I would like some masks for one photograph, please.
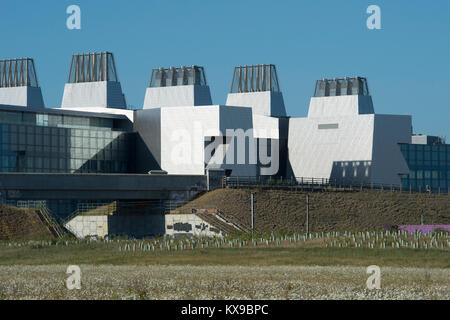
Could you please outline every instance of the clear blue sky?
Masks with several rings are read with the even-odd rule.
[[[308,104],[316,79],[359,75],[367,77],[377,113],[408,114],[413,115],[414,132],[446,136],[450,141],[450,0],[421,1],[413,0],[366,1],[362,0],[319,0],[309,1],[287,0],[272,1],[260,0],[84,0],[80,1],[50,0],[36,1],[0,0],[0,58],[31,57],[35,59],[40,84],[47,107],[59,107],[68,73],[70,58],[73,53],[111,50],[115,55],[120,80],[129,105],[141,107],[152,68],[195,64],[204,66],[215,104],[224,104],[230,87],[233,67],[237,65],[270,63],[276,64],[288,114],[292,116],[306,116]],[[67,30],[66,25],[66,7],[74,3],[81,7],[81,30]],[[380,6],[382,30],[369,30],[366,26],[366,9],[371,3]]]

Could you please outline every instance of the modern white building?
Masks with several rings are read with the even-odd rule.
[[[270,123],[270,113],[266,116],[255,113],[252,104],[245,105],[245,100],[236,106],[228,105],[213,105],[203,68],[196,66],[191,67],[171,68],[165,69],[161,68],[153,70],[149,88],[146,93],[143,110],[136,111],[135,128],[151,152],[161,169],[171,174],[204,174],[206,168],[218,168],[230,170],[231,175],[248,176],[258,176],[261,172],[258,154],[260,144],[267,143],[261,141],[271,137],[278,138],[278,125],[276,119]],[[262,107],[265,102],[270,110],[270,95],[258,97]],[[235,101],[239,103],[241,92],[235,95]],[[278,168],[272,172],[277,173]],[[258,94],[264,92],[254,92]]]
[[[266,175],[302,178],[316,178],[335,181],[341,183],[357,183],[400,184],[400,175],[410,173],[400,149],[400,143],[411,143],[411,116],[386,115],[376,114],[368,88],[366,79],[358,77],[317,81],[314,97],[312,97],[306,118],[287,118],[275,66],[269,65],[236,67],[230,92],[225,106],[207,104],[211,100],[203,68],[196,66],[153,70],[150,86],[147,90],[143,110],[136,113],[135,128],[149,148],[160,168],[171,174],[202,174],[206,168],[217,167],[231,170],[231,176],[253,176]],[[239,130],[246,134],[247,144],[239,149],[238,136],[233,134]],[[214,145],[215,155],[209,159],[211,141],[219,142]],[[239,163],[237,155],[240,151],[244,156]],[[189,80],[180,80],[185,76]]]
[[[75,162],[75,169],[90,172],[116,172],[114,168],[131,173],[146,173],[152,170],[165,170],[168,174],[191,175],[204,175],[206,169],[217,168],[226,170],[226,175],[251,177],[272,176],[288,178],[317,178],[341,182],[360,183],[400,184],[400,176],[410,174],[399,145],[411,143],[411,116],[376,114],[365,78],[322,79],[318,81],[305,118],[292,118],[287,115],[275,65],[239,66],[235,68],[230,91],[224,106],[213,103],[203,67],[195,66],[160,68],[153,70],[141,110],[128,110],[118,77],[113,53],[107,52],[73,55],[61,105],[58,109],[45,109],[32,59],[0,60],[0,104],[16,112],[17,107],[40,108],[48,111],[41,115],[30,109],[30,115],[44,123],[53,123],[58,127],[75,126],[72,135],[84,139],[82,144],[74,137],[73,142],[51,148],[66,148],[64,161],[55,159],[55,168],[61,172],[68,170],[69,165],[57,165],[63,162],[70,163],[70,173]],[[23,170],[33,172],[45,154],[36,154],[36,160],[26,160],[28,150],[23,146],[13,165],[22,164]],[[76,132],[77,121],[88,127],[96,127],[101,123],[106,123],[111,133]],[[133,154],[122,154],[126,147],[121,141],[114,141],[115,133],[121,129],[126,137],[134,141]],[[99,120],[99,115],[103,115],[109,119]],[[17,113],[19,121],[25,117]],[[28,161],[32,167],[26,168]],[[8,168],[12,162],[8,160]]]
[[[79,207],[94,204],[102,205],[116,201],[133,206],[131,201],[148,202],[145,215],[134,212],[115,217],[76,216],[68,225],[78,236],[126,233],[143,236],[150,234],[187,234],[218,235],[220,230],[194,215],[164,215],[166,203],[171,207],[190,199],[200,192],[222,186],[224,176],[258,179],[295,179],[302,184],[304,180],[341,185],[379,184],[440,193],[450,187],[450,147],[442,138],[412,134],[411,116],[376,114],[366,78],[359,77],[318,80],[305,118],[294,118],[287,115],[275,65],[238,66],[234,70],[232,84],[225,104],[213,103],[203,67],[191,66],[153,69],[141,110],[128,110],[118,77],[112,52],[73,55],[60,108],[45,108],[32,58],[0,60],[0,168],[1,180],[0,201],[12,204],[27,201],[44,201],[49,209],[60,217],[66,218],[79,211]]]
[[[365,78],[349,78],[317,81],[314,97],[311,98],[307,118],[290,118],[288,143],[289,161],[294,176],[330,179],[340,182],[359,183],[400,184],[400,174],[409,174],[409,169],[400,149],[400,143],[411,143],[412,125],[410,116],[376,114]]]

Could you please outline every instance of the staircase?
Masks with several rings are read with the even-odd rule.
[[[191,209],[191,213],[196,215],[203,220],[226,234],[236,233],[237,231],[246,232],[249,230],[242,226],[231,219],[219,210],[217,209]]]
[[[214,227],[218,229],[226,234],[230,234],[234,233],[238,230],[233,226],[220,219],[217,215],[209,213],[196,213],[197,216]]]
[[[219,217],[227,223],[232,225],[238,230],[242,232],[249,233],[250,231],[250,229],[249,229],[238,222],[238,219],[237,219],[233,216],[228,215],[223,212],[219,210],[217,210],[217,213],[218,217]]]
[[[38,205],[36,212],[41,221],[46,224],[49,230],[55,238],[62,238],[66,235],[67,231],[65,231],[61,225],[54,219],[52,215],[48,210],[46,206],[42,205],[40,205],[39,207]]]

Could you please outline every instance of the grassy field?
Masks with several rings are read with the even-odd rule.
[[[333,236],[273,236],[256,239],[244,234],[237,238],[217,239],[191,239],[117,240],[101,241],[83,240],[0,242],[0,299],[327,299],[450,299],[450,249],[438,247],[448,240],[448,235],[416,236],[421,241],[419,248],[406,248],[407,239],[414,243],[414,237],[391,234],[392,239],[385,235],[382,241],[394,240],[402,247],[390,246],[379,248],[371,247],[373,234],[365,233],[365,242],[359,234],[346,233]],[[373,291],[366,289],[366,267],[374,264],[381,268],[382,289]],[[67,290],[65,281],[68,277],[66,270],[69,265],[78,265],[81,269],[82,288],[78,290]],[[355,236],[355,243],[350,242]],[[434,243],[435,248],[428,247]],[[357,247],[341,247],[347,245]]]
[[[365,267],[334,266],[330,267],[312,266],[139,266],[81,265],[81,290],[67,290],[65,283],[67,277],[66,270],[67,266],[58,265],[24,266],[0,266],[0,299],[450,299],[449,281],[450,277],[450,269],[440,269],[381,267],[381,290],[367,290],[366,283],[368,277]]]
[[[52,239],[34,211],[0,209],[0,240],[0,300],[5,299],[450,299],[450,238],[448,233],[441,230],[429,234],[380,231],[383,223],[398,224],[404,221],[408,208],[396,207],[397,202],[406,203],[395,194],[384,195],[376,207],[385,212],[385,206],[398,208],[388,215],[375,216],[363,209],[370,197],[382,194],[361,193],[350,195],[342,202],[349,206],[333,208],[335,199],[321,198],[339,195],[317,195],[311,211],[312,234],[296,233],[280,227],[288,226],[302,231],[302,212],[291,209],[304,195],[297,193],[288,194],[286,200],[275,192],[269,192],[270,202],[257,202],[257,213],[262,232],[231,235],[225,238],[188,238],[182,239],[164,238],[140,240],[125,239],[99,240]],[[79,265],[82,271],[82,290],[67,290],[65,281],[68,276],[65,271],[69,265]],[[382,288],[374,291],[366,289],[366,267],[374,264],[381,268]],[[448,198],[436,199],[436,205],[428,218],[432,222],[448,221]],[[247,202],[248,193],[235,193],[236,217],[242,214],[242,222],[249,214],[237,208]],[[208,208],[208,198],[203,198],[197,207]],[[272,205],[278,206],[279,215],[273,215]],[[219,197],[228,197],[232,191],[224,191]],[[376,225],[376,228],[362,228],[367,225]],[[334,232],[321,232],[322,227]],[[288,203],[288,208],[279,206]]]
[[[262,266],[280,265],[331,266],[341,265],[356,266],[367,266],[373,264],[382,266],[409,267],[450,268],[450,250],[430,249],[390,248],[383,249],[351,248],[295,247],[277,247],[209,248],[190,250],[169,251],[165,250],[152,252],[139,250],[119,251],[119,246],[125,245],[114,243],[91,243],[43,246],[37,245],[27,245],[18,247],[0,246],[0,265],[36,265],[59,264],[67,265],[71,264],[114,265],[218,265],[229,266],[233,265]]]

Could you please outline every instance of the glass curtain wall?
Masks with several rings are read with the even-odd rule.
[[[437,145],[405,144],[401,144],[401,150],[408,164],[410,171],[410,175],[402,175],[402,184],[404,188],[408,188],[426,190],[429,188],[434,192],[441,191],[447,191],[450,187],[450,145],[447,144]]]
[[[134,152],[135,134],[115,127],[121,119],[84,117],[26,112],[0,111],[0,172],[32,172],[77,173],[134,173]]]

